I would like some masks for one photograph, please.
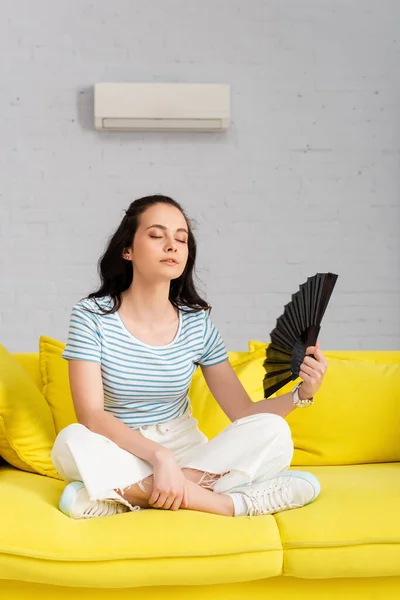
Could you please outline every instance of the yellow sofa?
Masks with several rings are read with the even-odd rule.
[[[58,501],[65,483],[50,471],[32,472],[12,439],[12,426],[22,414],[20,410],[0,415],[4,452],[18,467],[6,462],[0,465],[0,596],[6,600],[17,600],[26,595],[37,600],[72,598],[76,600],[186,599],[308,599],[399,599],[400,592],[400,351],[324,351],[329,363],[326,377],[313,407],[303,410],[298,409],[287,416],[296,446],[292,467],[315,473],[321,483],[321,495],[309,506],[271,516],[230,518],[184,510],[176,512],[149,510],[87,520],[71,520],[58,510]],[[56,430],[66,425],[61,419],[64,405],[71,422],[71,398],[66,379],[66,366],[60,357],[61,343],[41,338],[40,353],[12,355],[34,383],[51,410]],[[200,368],[195,373],[189,393],[194,412],[203,431],[211,438],[229,422],[208,391]],[[263,358],[266,346],[261,342],[251,341],[248,352],[229,352],[230,361],[253,401],[262,399]],[[5,389],[13,389],[8,370],[3,376]],[[292,382],[276,395],[284,393],[293,386]]]

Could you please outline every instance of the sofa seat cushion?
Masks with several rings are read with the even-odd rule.
[[[58,510],[58,502],[65,483],[3,465],[0,469],[1,492],[0,497],[0,512],[2,519],[0,530],[0,578],[66,586],[98,588],[114,588],[153,585],[194,585],[245,581],[278,576],[282,573],[283,554],[277,525],[273,516],[254,518],[244,517],[232,518],[185,510],[174,512],[151,509],[98,518],[82,520],[70,519]]]
[[[395,576],[400,576],[400,463],[366,465],[311,467],[296,467],[296,469],[310,472],[317,476],[321,484],[321,493],[315,501],[305,507],[276,514],[275,517],[278,524],[284,550],[284,575],[302,578],[321,578]]]

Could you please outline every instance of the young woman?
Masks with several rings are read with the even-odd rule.
[[[169,197],[155,195],[133,201],[99,262],[101,284],[99,289],[77,303],[72,309],[67,344],[62,357],[68,360],[70,385],[78,423],[68,426],[57,435],[52,452],[53,465],[67,483],[59,502],[59,509],[71,518],[89,518],[148,508],[172,510],[187,509],[229,516],[263,515],[304,506],[316,498],[320,490],[319,481],[310,472],[288,471],[293,455],[293,444],[290,429],[283,417],[295,408],[292,393],[253,404],[231,366],[221,335],[210,318],[211,307],[197,294],[192,277],[196,255],[196,243],[189,220],[181,206]],[[197,420],[192,417],[188,392],[192,376],[199,364],[214,397],[231,421],[230,425],[211,441],[199,430]],[[301,370],[302,386],[297,390],[300,400],[311,399],[321,385],[328,364],[318,345],[307,349],[307,353]]]

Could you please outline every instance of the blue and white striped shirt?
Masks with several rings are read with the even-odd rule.
[[[179,311],[179,324],[177,333],[173,341],[163,346],[151,346],[134,337],[126,328],[118,312],[104,315],[98,308],[94,299],[85,299],[80,301],[72,308],[67,343],[62,357],[66,359],[86,360],[100,363],[104,396],[104,410],[121,420],[131,428],[137,428],[144,425],[164,422],[184,415],[190,404],[188,393],[192,377],[198,365],[205,366],[214,365],[229,358],[220,333],[213,323],[208,312],[203,310],[190,314],[184,306]],[[110,308],[114,304],[109,296],[95,299],[101,307]],[[97,313],[86,312],[85,307]]]

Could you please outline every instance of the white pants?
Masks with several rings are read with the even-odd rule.
[[[145,437],[164,446],[173,452],[180,467],[195,469],[211,474],[224,474],[213,483],[213,492],[224,493],[240,485],[267,480],[289,467],[293,456],[294,448],[290,429],[283,417],[269,413],[260,413],[239,419],[231,423],[218,435],[210,441],[198,428],[198,423],[189,410],[185,415],[161,424],[149,425],[136,429]],[[77,423],[68,426],[59,432],[51,452],[51,459],[60,476],[67,482],[83,481],[91,500],[114,498],[135,510],[124,498],[115,492],[116,488],[121,490],[141,481],[153,473],[151,464],[123,449],[109,439]]]

